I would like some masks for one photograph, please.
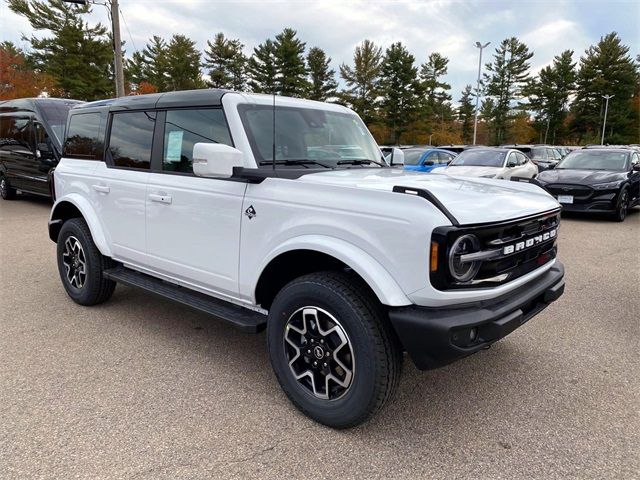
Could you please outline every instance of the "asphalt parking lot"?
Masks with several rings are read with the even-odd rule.
[[[93,309],[77,306],[64,294],[55,265],[55,245],[47,238],[46,225],[50,204],[30,196],[0,205],[0,478],[127,478],[146,479],[203,478],[638,478],[640,467],[640,208],[635,208],[622,225],[601,218],[565,217],[560,233],[560,256],[567,269],[566,295],[525,326],[486,351],[436,371],[420,372],[405,358],[403,378],[395,401],[369,423],[349,431],[332,431],[300,415],[279,388],[269,364],[264,334],[249,336],[219,321],[120,285],[110,301]]]

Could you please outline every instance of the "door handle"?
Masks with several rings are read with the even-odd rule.
[[[106,185],[99,185],[95,184],[97,185],[92,185],[93,189],[98,192],[108,194],[110,191],[110,187]]]
[[[155,202],[167,204],[171,204],[172,202],[172,198],[170,195],[164,194],[149,194],[149,196],[148,196],[150,200]]]

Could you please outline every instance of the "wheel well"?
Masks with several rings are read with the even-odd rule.
[[[68,220],[74,218],[83,218],[82,214],[76,206],[67,201],[57,204],[52,214],[49,226],[49,236],[52,241],[56,242],[62,225]]]
[[[303,275],[320,271],[343,271],[353,275],[355,279],[371,292],[373,298],[377,298],[375,294],[361,277],[347,265],[341,261],[327,254],[311,250],[295,250],[281,254],[272,260],[263,271],[255,289],[256,303],[264,308],[269,309],[277,293],[289,282]]]

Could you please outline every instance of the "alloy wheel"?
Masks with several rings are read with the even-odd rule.
[[[86,259],[84,251],[81,244],[75,236],[69,236],[65,241],[64,247],[65,249],[62,255],[62,261],[64,266],[67,279],[70,285],[80,290],[84,285],[86,280],[87,270]]]
[[[626,218],[628,207],[629,200],[628,199],[628,194],[626,190],[622,193],[622,195],[620,201],[620,210],[619,215],[620,219],[622,219]]]
[[[355,363],[352,345],[346,332],[338,320],[330,313],[320,308],[312,306],[308,306],[299,309],[290,316],[285,327],[284,336],[284,345],[289,367],[297,382],[309,392],[319,399],[330,400],[335,400],[345,395],[353,382]]]

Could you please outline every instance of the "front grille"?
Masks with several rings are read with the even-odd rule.
[[[589,187],[581,185],[561,184],[550,184],[545,187],[549,193],[556,196],[561,195],[571,195],[576,198],[585,199],[589,198],[592,194],[594,190]]]
[[[503,222],[495,224],[456,228],[442,227],[434,231],[434,240],[447,243],[438,261],[446,261],[449,254],[449,248],[460,235],[470,233],[476,235],[480,241],[481,254],[486,254],[475,277],[470,282],[458,283],[447,273],[446,275],[440,273],[431,275],[432,284],[438,289],[461,288],[476,288],[496,286],[515,279],[530,272],[554,259],[557,253],[556,241],[560,220],[559,210],[519,220]]]

